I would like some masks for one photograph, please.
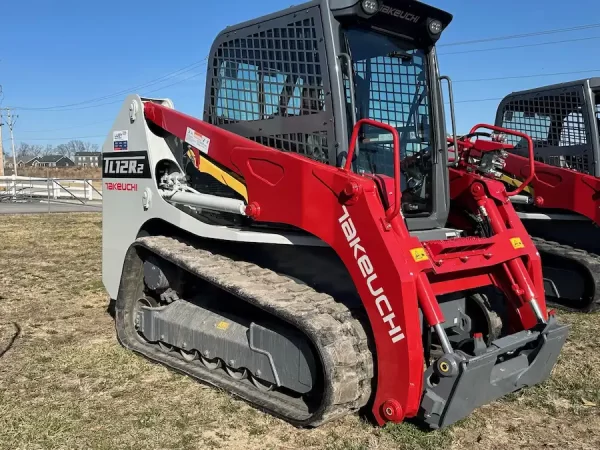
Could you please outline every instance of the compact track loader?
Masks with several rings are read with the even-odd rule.
[[[510,202],[507,189],[478,163],[466,160],[449,168],[442,95],[434,45],[452,19],[450,14],[417,1],[317,0],[223,30],[210,51],[203,121],[175,110],[171,101],[128,96],[103,147],[103,281],[114,302],[119,343],[145,357],[227,391],[297,426],[316,426],[365,408],[379,425],[415,417],[431,429],[450,425],[480,406],[516,390],[544,382],[554,366],[569,331],[546,308],[539,255]],[[495,162],[503,158],[502,145],[479,138],[473,145]]]
[[[533,138],[535,158],[535,176],[521,194],[512,198],[519,215],[541,254],[547,299],[551,302],[568,309],[584,312],[595,312],[600,308],[600,198],[600,141],[598,125],[600,118],[600,78],[592,78],[511,93],[502,100],[497,111],[496,124],[526,133]],[[527,142],[516,136],[506,136],[506,142],[513,145],[509,152],[503,172],[503,180],[509,188],[520,185],[529,173],[530,165],[527,156]]]

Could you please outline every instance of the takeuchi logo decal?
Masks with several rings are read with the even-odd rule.
[[[138,190],[138,184],[134,183],[129,183],[111,182],[107,182],[106,184],[105,182],[106,189],[110,191],[122,191],[137,192]]]
[[[394,344],[406,338],[400,326],[395,326],[393,321],[396,317],[382,286],[377,287],[378,276],[368,255],[365,249],[361,244],[361,239],[358,235],[356,228],[350,215],[346,207],[342,206],[344,214],[339,218],[339,222],[349,245],[353,252],[355,259],[363,277],[366,281],[370,293],[373,297],[378,310],[385,324],[390,328],[388,332]]]
[[[420,22],[421,17],[417,15],[408,12],[400,9],[391,7],[384,4],[382,4],[380,8],[380,12],[388,15],[412,22],[416,24]]]

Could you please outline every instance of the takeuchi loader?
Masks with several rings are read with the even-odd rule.
[[[512,198],[518,213],[541,255],[547,299],[567,309],[583,312],[592,312],[600,310],[600,211],[600,78],[590,78],[509,93],[499,104],[495,121],[497,125],[527,133],[533,139],[535,158],[535,176],[521,194]],[[506,135],[504,140],[512,146],[507,157],[502,179],[509,188],[520,185],[530,171],[527,144],[517,136]]]
[[[414,417],[432,429],[449,426],[480,406],[522,388],[542,383],[550,374],[569,332],[546,307],[540,257],[509,200],[511,194],[482,163],[467,159],[449,168],[441,80],[434,46],[453,16],[416,0],[317,0],[229,28],[218,35],[210,51],[203,121],[177,111],[171,101],[128,96],[103,147],[103,281],[114,302],[119,343],[145,357],[231,393],[297,426],[316,426],[362,409],[381,425]],[[503,145],[479,138],[472,145],[495,165],[503,159]]]

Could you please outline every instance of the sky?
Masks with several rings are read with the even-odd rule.
[[[20,0],[0,2],[0,83],[3,92],[0,107],[16,107],[15,143],[50,144],[57,145],[74,138],[102,145],[125,98],[130,93],[172,99],[177,109],[201,119],[205,85],[205,58],[215,37],[224,27],[293,5],[290,0],[218,0],[178,0],[167,2],[155,0],[105,0],[101,2],[87,2],[67,0]],[[467,132],[474,123],[493,123],[499,99],[514,90],[600,75],[600,63],[591,59],[600,43],[600,3],[596,0],[571,0],[566,11],[565,2],[556,0],[505,0],[493,8],[480,0],[428,0],[427,3],[453,13],[454,19],[438,43],[441,73],[453,78],[458,132]],[[579,27],[568,32],[541,34],[525,38],[464,43],[518,34],[533,33]],[[7,127],[3,127],[5,152],[10,154]]]

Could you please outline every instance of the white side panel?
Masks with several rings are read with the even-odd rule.
[[[159,161],[167,159],[176,162],[169,148],[163,139],[155,135],[148,129],[143,114],[143,106],[141,98],[135,94],[127,98],[103,146],[103,155],[126,156],[132,152],[147,151],[150,169],[151,178],[118,178],[105,174],[103,180],[103,282],[111,298],[116,298],[118,291],[125,254],[144,224],[151,219],[161,219],[173,225],[198,236],[231,241],[258,242],[289,245],[304,245],[321,246],[326,244],[313,237],[300,237],[290,234],[279,234],[255,232],[205,224],[186,214],[164,200],[159,194],[154,176],[156,166]],[[119,149],[115,153],[114,132],[127,131],[120,136],[127,135],[127,144],[120,140],[116,145]],[[149,207],[144,209],[144,194],[150,198]],[[130,119],[130,109],[138,109],[134,120]],[[168,104],[173,105],[169,100],[162,100]],[[121,149],[126,145],[126,150]]]

